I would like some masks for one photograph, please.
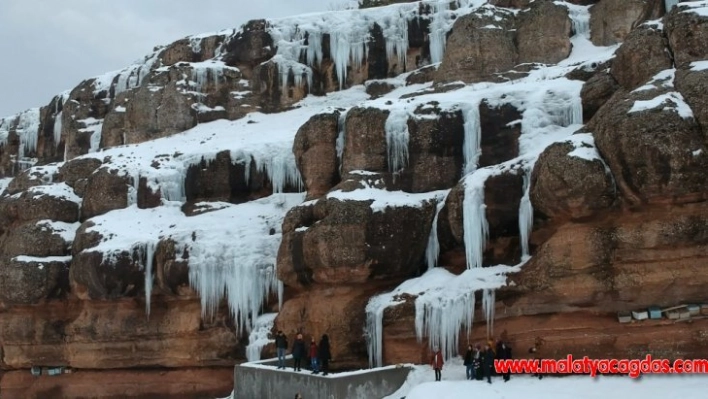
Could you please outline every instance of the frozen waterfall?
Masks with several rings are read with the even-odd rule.
[[[387,145],[388,163],[389,170],[393,175],[395,180],[396,175],[404,169],[408,165],[409,155],[408,149],[409,141],[408,118],[408,112],[403,108],[398,108],[390,111],[385,124],[386,141]]]
[[[485,183],[487,179],[491,174],[491,169],[486,168],[478,170],[466,178],[464,184],[465,190],[463,204],[463,223],[465,250],[468,269],[473,268],[482,267],[483,261],[483,256],[489,233],[489,228],[486,216],[486,206],[484,202],[484,195]]]
[[[254,323],[254,326],[249,335],[249,342],[246,348],[246,355],[248,363],[261,360],[261,352],[264,347],[275,340],[270,338],[271,329],[273,329],[275,318],[277,317],[277,313],[266,313],[257,317]]]
[[[521,199],[519,210],[519,227],[522,250],[522,262],[530,256],[529,243],[529,239],[533,226],[533,206],[530,199],[530,179],[531,169],[524,172],[523,181],[524,193]]]

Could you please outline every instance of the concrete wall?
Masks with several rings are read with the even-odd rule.
[[[412,368],[406,366],[398,367],[393,366],[357,372],[330,374],[328,376],[314,375],[308,370],[294,372],[290,370],[278,370],[274,367],[275,362],[270,360],[265,362],[251,363],[245,363],[234,368],[234,399],[293,399],[296,393],[301,393],[304,399],[378,399],[392,394],[402,386]]]

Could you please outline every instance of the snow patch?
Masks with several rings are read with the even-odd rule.
[[[48,230],[55,234],[60,236],[64,241],[67,245],[71,245],[73,242],[77,231],[81,224],[80,222],[73,223],[69,223],[57,221],[47,220],[41,220],[35,224],[43,229],[41,230]]]
[[[708,70],[708,60],[705,60],[701,61],[696,61],[691,63],[690,65],[691,67],[691,71],[695,71],[693,72]]]
[[[688,13],[693,13],[698,15],[702,17],[708,17],[708,1],[702,0],[704,1],[685,1],[676,5],[681,9],[681,12]]]
[[[642,101],[635,101],[632,107],[627,113],[633,113],[653,110],[661,108],[661,111],[668,111],[677,113],[681,118],[688,119],[693,118],[693,113],[690,107],[685,102],[680,92],[670,92],[658,96],[650,100]]]
[[[41,265],[54,262],[67,263],[71,262],[73,256],[60,256],[40,257],[26,256],[22,255],[13,258],[13,261],[17,262],[26,263],[37,263]]]
[[[637,88],[632,91],[632,93],[640,92],[660,88],[674,88],[675,69],[668,69],[660,72],[653,76],[651,80],[644,85]]]

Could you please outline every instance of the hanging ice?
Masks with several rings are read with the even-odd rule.
[[[404,109],[393,109],[390,113],[386,120],[385,127],[387,147],[389,172],[393,173],[394,177],[408,165],[408,145],[409,141],[408,118],[408,112]]]
[[[369,365],[371,368],[375,367],[379,367],[383,365],[383,352],[382,348],[383,340],[383,313],[386,307],[386,304],[372,299],[367,306],[366,313],[366,325],[365,330],[369,360]]]
[[[144,288],[145,292],[146,308],[146,312],[149,319],[149,315],[150,316],[151,298],[153,283],[153,265],[157,243],[155,242],[151,242],[146,244],[144,248],[141,248],[140,255],[145,258],[144,268],[145,276],[145,284]]]
[[[533,226],[533,206],[530,200],[530,176],[531,170],[524,171],[523,181],[524,193],[521,199],[519,211],[519,223],[520,237],[522,249],[522,261],[527,260],[530,254],[529,245],[529,239]]]
[[[486,217],[486,206],[484,202],[484,189],[485,183],[490,173],[490,169],[481,169],[466,178],[464,183],[465,189],[463,204],[463,222],[465,249],[468,269],[471,268],[482,267],[483,259],[483,255],[488,237],[488,223]]]
[[[463,107],[464,129],[464,141],[463,154],[465,162],[464,169],[464,175],[473,172],[477,167],[479,158],[481,154],[481,128],[479,108],[479,103],[476,102],[471,104],[467,104]]]
[[[440,248],[439,246],[438,233],[437,228],[439,215],[442,209],[444,208],[449,191],[445,195],[437,204],[436,209],[436,213],[433,220],[427,245],[426,250],[426,263],[429,270],[436,267],[438,261]]]
[[[483,309],[487,323],[487,336],[492,337],[494,333],[493,323],[495,316],[495,289],[484,289],[483,292]]]
[[[571,20],[573,32],[576,37],[581,37],[588,40],[590,39],[590,16],[589,7],[585,6],[580,6],[567,3],[563,4],[568,8],[569,14]]]
[[[253,329],[249,335],[249,342],[246,348],[247,361],[252,362],[261,360],[261,352],[263,347],[275,341],[269,337],[278,313],[267,313],[259,316],[255,320]]]
[[[455,297],[432,296],[422,295],[417,298],[415,303],[416,309],[415,328],[419,343],[424,336],[428,338],[430,347],[440,349],[446,359],[458,356],[459,338],[461,325],[468,333],[472,329],[475,301],[474,291],[469,291]]]

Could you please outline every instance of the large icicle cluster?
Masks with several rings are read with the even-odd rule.
[[[471,12],[473,6],[481,5],[484,1],[474,0],[433,0],[422,2],[431,5],[433,11],[432,15],[421,15],[419,3],[406,3],[370,9],[347,10],[289,18],[270,20],[268,30],[278,50],[274,61],[278,63],[281,77],[281,83],[285,88],[291,72],[295,77],[295,85],[301,85],[303,75],[311,82],[312,67],[319,66],[323,58],[322,44],[326,34],[329,38],[329,47],[340,89],[344,88],[349,68],[356,69],[360,68],[368,55],[369,44],[372,39],[370,33],[376,23],[382,30],[388,59],[397,59],[400,65],[405,65],[409,46],[408,29],[408,22],[418,17],[432,19],[430,34],[431,40],[431,58],[433,63],[441,62],[444,50],[445,38],[452,26],[456,15]],[[450,5],[456,4],[456,11],[452,11]],[[299,64],[303,58],[306,64]]]
[[[385,127],[389,171],[395,176],[404,168],[408,165],[409,155],[408,149],[409,141],[408,118],[408,111],[404,108],[395,108],[390,113],[386,120]]]
[[[484,199],[484,193],[485,183],[488,177],[493,173],[494,169],[490,168],[484,168],[476,171],[467,177],[464,182],[465,190],[463,204],[463,228],[467,267],[472,268],[482,267],[484,252],[489,233],[488,223],[486,217],[486,207]]]

